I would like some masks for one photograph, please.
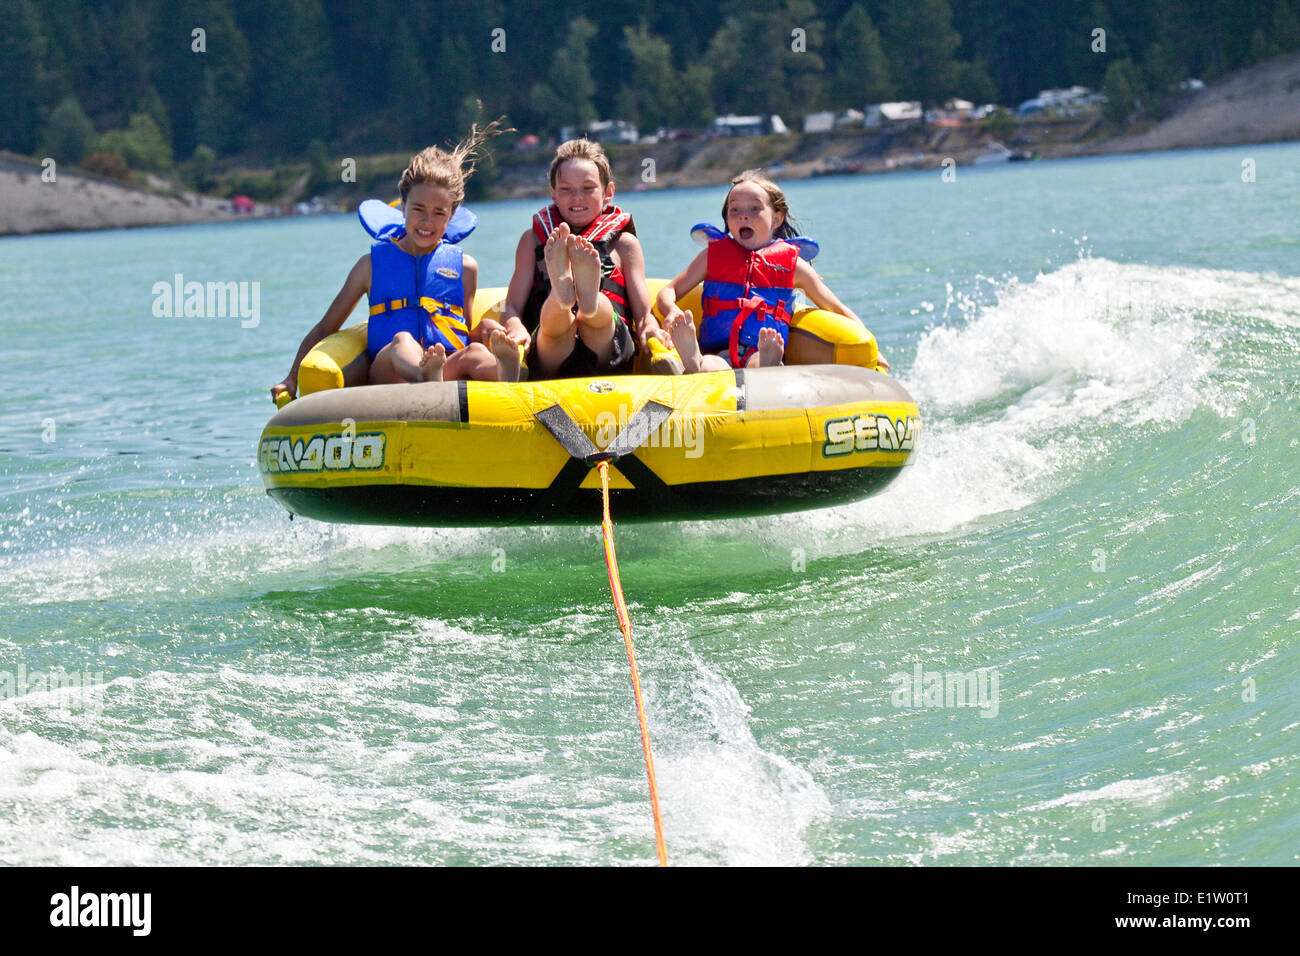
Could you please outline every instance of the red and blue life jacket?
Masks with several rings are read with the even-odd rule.
[[[698,331],[701,350],[706,353],[726,352],[732,366],[741,367],[748,356],[757,347],[761,328],[768,326],[777,329],[784,343],[788,338],[789,325],[794,309],[794,284],[796,263],[800,255],[799,245],[779,239],[757,250],[748,250],[729,236],[708,241],[706,272],[702,293],[702,317]]]
[[[463,252],[460,247],[443,239],[428,253],[417,258],[404,251],[394,239],[375,242],[371,248],[370,314],[367,332],[367,350],[371,359],[401,331],[406,331],[427,348],[441,342],[449,354],[469,343],[469,326],[465,311],[463,277]]]

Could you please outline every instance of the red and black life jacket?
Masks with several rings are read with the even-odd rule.
[[[615,315],[630,323],[626,284],[622,271],[615,263],[610,251],[617,239],[625,233],[636,234],[631,214],[610,203],[579,235],[590,241],[599,253],[602,267],[600,290],[610,301]],[[534,333],[539,322],[541,306],[549,295],[551,286],[544,259],[545,244],[550,235],[563,221],[558,207],[553,203],[534,214],[532,228],[538,242],[535,252],[535,269],[532,288],[521,318],[526,328]]]

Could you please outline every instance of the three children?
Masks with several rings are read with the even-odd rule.
[[[462,379],[514,381],[521,377],[520,351],[526,352],[527,375],[533,379],[630,374],[637,351],[647,351],[651,337],[676,347],[686,373],[781,364],[794,310],[794,289],[801,289],[819,307],[862,321],[828,289],[801,251],[782,189],[756,169],[734,177],[721,210],[726,227],[656,298],[665,326],[655,320],[645,279],[644,258],[630,215],[613,204],[614,186],[609,162],[600,144],[574,139],[559,146],[548,173],[552,203],[537,213],[517,244],[514,270],[498,322],[485,317],[471,327],[471,310],[477,285],[477,263],[443,236],[483,143],[500,130],[495,122],[447,152],[431,146],[415,156],[399,181],[406,232],[399,239],[378,241],[356,264],[323,318],[304,338],[289,375],[271,391],[294,393],[300,361],[317,342],[339,329],[363,293],[370,302],[367,349],[371,384]],[[677,307],[677,298],[704,282],[698,334],[693,316]]]

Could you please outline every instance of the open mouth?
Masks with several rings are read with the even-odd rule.
[[[737,235],[741,240],[748,240],[753,238],[754,234],[754,230],[748,226],[739,228]]]

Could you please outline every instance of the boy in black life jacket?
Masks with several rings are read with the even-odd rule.
[[[613,205],[614,186],[608,159],[599,144],[583,139],[562,143],[549,169],[552,204],[534,215],[532,228],[524,233],[517,246],[515,268],[500,316],[503,324],[519,318],[532,337],[526,359],[531,379],[580,377],[630,373],[638,346],[646,351],[648,337],[658,337],[671,349],[671,341],[650,312],[651,303],[645,279],[643,255],[630,214]]]

